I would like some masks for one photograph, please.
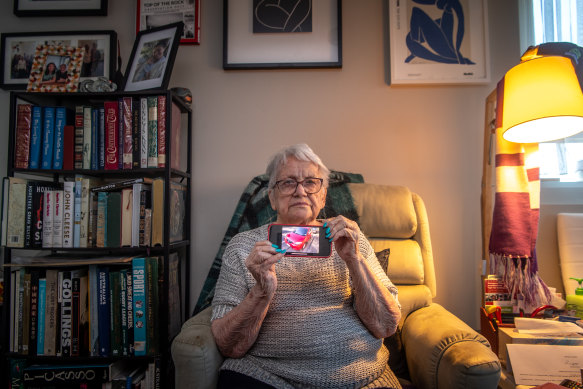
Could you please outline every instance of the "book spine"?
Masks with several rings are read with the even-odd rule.
[[[164,245],[164,178],[155,178],[152,184],[152,209],[151,232],[151,246],[160,245]]]
[[[99,356],[99,329],[98,322],[99,324],[98,305],[99,298],[98,289],[98,270],[97,265],[89,265],[88,272],[89,294],[89,356]]]
[[[97,217],[96,240],[96,247],[106,247],[105,243],[105,239],[107,207],[107,192],[97,192]]]
[[[58,295],[57,297],[58,289],[58,271],[53,269],[46,270],[46,293],[45,316],[45,330],[44,351],[44,355],[51,356],[56,356],[56,337],[58,325],[57,323],[58,315]]]
[[[132,208],[131,215],[132,219],[131,236],[131,247],[139,247],[139,238],[140,216],[140,201],[143,184],[138,183],[133,185],[132,196]]]
[[[40,156],[41,156],[42,134],[43,130],[42,113],[42,107],[38,106],[33,106],[32,109],[31,137],[30,152],[29,167],[32,169],[39,169],[41,161]]]
[[[74,205],[74,213],[73,236],[73,247],[77,248],[80,247],[81,233],[81,209],[82,187],[82,176],[76,176],[75,179]]]
[[[146,310],[147,332],[147,355],[156,355],[158,352],[158,319],[159,315],[158,308],[158,302],[159,298],[158,293],[158,257],[146,257],[146,298],[147,306]]]
[[[60,248],[63,247],[63,204],[64,190],[56,190],[52,193],[54,193],[53,205],[54,205],[52,232],[52,247]]]
[[[54,190],[47,190],[44,192],[43,213],[43,219],[42,248],[49,248],[53,247],[53,227],[54,205]]]
[[[37,355],[44,355],[44,344],[45,322],[46,296],[46,279],[44,278],[39,279],[38,296],[38,306],[37,339]]]
[[[74,213],[75,181],[64,181],[63,202],[63,248],[73,248]]]
[[[133,278],[132,269],[128,269],[126,273],[126,296],[127,300],[126,304],[127,314],[127,332],[128,344],[129,348],[128,351],[128,355],[134,355],[134,327],[133,320],[134,322],[133,309]]]
[[[158,167],[163,168],[166,166],[166,95],[159,95],[157,109],[158,107],[157,121],[157,125],[158,137],[157,141],[158,145]]]
[[[99,117],[98,135],[99,143],[99,148],[98,152],[99,156],[99,169],[102,170],[105,168],[105,152],[106,148],[105,125],[105,108],[100,106],[98,115]]]
[[[22,341],[23,333],[22,323],[23,317],[23,309],[24,287],[24,273],[25,271],[22,267],[18,272],[15,279],[16,283],[15,290],[15,303],[12,308],[17,310],[16,316],[15,327],[15,335],[16,343],[14,348],[18,353],[22,353],[22,349],[23,339]]]
[[[91,169],[96,171],[99,167],[99,156],[98,158],[99,142],[98,134],[99,130],[99,108],[91,108],[91,165]]]
[[[148,168],[158,168],[158,146],[157,142],[158,136],[157,131],[158,133],[157,124],[158,124],[157,117],[158,114],[157,109],[157,96],[147,96],[148,116]]]
[[[84,106],[83,109],[83,169],[91,169],[91,151],[92,147],[91,143],[92,137],[92,108],[88,106]]]
[[[110,192],[107,197],[106,233],[106,247],[120,247],[121,245],[121,192]]]
[[[24,243],[24,247],[28,248],[32,246],[33,222],[33,195],[35,190],[36,182],[29,182],[26,188],[26,206],[25,220]]]
[[[29,150],[30,148],[32,104],[18,104],[17,109],[17,115],[15,137],[16,144],[15,145],[15,154],[14,167],[18,169],[19,168],[25,169],[29,167]]]
[[[140,195],[139,206],[139,246],[142,247],[146,246],[150,246],[150,241],[146,239],[146,210],[149,209],[151,213],[151,186],[149,185],[147,186],[143,186],[139,194]]]
[[[31,288],[30,317],[30,326],[29,349],[29,355],[37,355],[37,343],[38,321],[39,293],[39,281],[40,275],[38,271],[34,270],[30,272],[31,276]]]
[[[75,156],[75,125],[64,125],[63,157],[63,170],[73,170],[74,166]]]
[[[123,98],[118,98],[118,129],[117,127],[118,134],[118,138],[117,136],[118,142],[118,169],[123,169],[123,159],[124,137],[124,123],[123,102]]]
[[[110,310],[109,287],[109,269],[105,266],[97,268],[98,280],[98,323],[99,345],[99,355],[105,357],[109,356],[111,348],[110,345]]]
[[[181,167],[180,158],[182,123],[182,113],[178,105],[172,102],[171,115],[171,128],[169,133],[167,129],[167,144],[171,144],[171,157],[167,157],[171,160],[169,162],[171,168],[179,170],[185,170]]]
[[[125,97],[122,99],[123,115],[123,169],[132,169],[133,165],[133,138],[132,140],[133,124],[132,99],[131,97]]]
[[[61,300],[61,318],[60,335],[61,355],[66,357],[71,356],[72,319],[73,311],[73,289],[71,271],[63,271],[61,290],[62,295]]]
[[[29,352],[30,326],[30,312],[31,278],[31,274],[28,272],[24,274],[23,285],[23,306],[22,310],[23,314],[22,323],[22,354],[27,355]]]
[[[110,334],[111,350],[112,356],[118,356],[122,355],[121,321],[120,290],[120,271],[110,271],[109,275],[110,307]]]
[[[140,129],[140,108],[141,104],[139,99],[136,99],[132,105],[132,164],[132,168],[140,168],[140,154],[141,150]]]
[[[121,355],[126,356],[130,355],[129,354],[128,325],[127,320],[127,277],[128,269],[120,269],[120,291],[119,295],[120,303],[120,313],[121,335]]]
[[[70,356],[80,356],[80,287],[80,278],[79,271],[76,270],[71,272],[72,288],[72,304],[71,327],[71,339]]]
[[[57,277],[57,326],[55,338],[55,347],[57,356],[62,356],[61,333],[61,322],[62,318],[61,315],[63,304],[63,280],[65,272],[64,270],[59,270]]]
[[[43,119],[44,124],[43,137],[43,147],[41,165],[41,169],[52,169],[53,165],[52,162],[54,143],[55,110],[55,107],[44,107],[44,115]]]
[[[133,200],[133,188],[124,188],[121,193],[122,193],[121,200],[121,242],[121,246],[124,247],[132,246],[132,222]]]
[[[64,127],[66,124],[66,107],[56,107],[55,110],[54,142],[53,169],[59,170],[63,168],[64,153]]]
[[[74,149],[74,169],[83,169],[83,153],[84,131],[84,106],[78,105],[75,109],[75,126]]]
[[[146,97],[142,97],[140,100],[140,168],[148,168],[148,152],[149,148],[148,143],[148,102]]]
[[[25,220],[26,204],[26,190],[27,185],[26,181],[11,177],[9,179],[9,197],[8,216],[6,236],[7,238],[7,246],[10,247],[20,248],[24,247]]]
[[[80,274],[79,312],[79,348],[80,356],[89,356],[89,303],[88,279],[87,268],[82,268]]]
[[[98,212],[97,197],[97,193],[89,191],[89,224],[87,240],[88,240],[87,245],[89,247],[95,247],[96,245],[97,222]]]
[[[111,374],[114,370],[113,364],[93,364],[89,363],[85,364],[68,365],[49,365],[45,364],[28,366],[23,369],[24,375],[24,383],[26,388],[33,387],[47,387],[47,377],[51,377],[50,387],[66,388],[73,387],[90,388],[101,387],[113,379]]]
[[[133,306],[134,324],[134,352],[135,356],[145,356],[147,351],[146,346],[146,277],[145,258],[134,258],[132,261]]]
[[[104,103],[105,114],[105,147],[106,145],[105,154],[105,170],[118,170],[118,128],[119,124],[118,113],[118,104],[114,101],[108,101]]]
[[[81,178],[81,197],[80,230],[80,243],[79,247],[85,248],[88,247],[88,240],[89,218],[89,202],[90,182],[90,178]]]

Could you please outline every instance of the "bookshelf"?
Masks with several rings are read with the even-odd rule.
[[[167,89],[133,92],[93,93],[43,93],[11,92],[10,99],[8,164],[3,190],[2,227],[2,248],[4,256],[5,294],[2,316],[0,386],[7,387],[13,365],[73,365],[79,368],[124,369],[138,377],[144,376],[152,387],[173,387],[174,376],[170,348],[172,339],[178,332],[187,315],[189,282],[191,165],[192,115],[191,108]],[[36,341],[44,351],[34,350],[30,332],[34,326],[40,334],[40,323],[48,326],[49,317],[38,318],[40,310],[34,296],[44,290],[43,311],[47,313],[50,305],[57,316],[51,326],[57,325],[53,349]],[[144,319],[139,321],[137,307],[140,291],[145,293]],[[52,115],[44,107],[55,107],[55,122],[45,128],[44,120]],[[41,126],[40,151],[33,151],[39,141],[35,134],[35,126]],[[49,126],[53,129],[52,151],[47,151],[49,135]],[[71,335],[69,343],[69,311],[62,310],[71,303]],[[42,124],[33,123],[40,106]],[[40,197],[42,216],[35,210]],[[98,283],[106,279],[111,283],[107,288]],[[37,317],[31,313],[31,304],[37,307]],[[33,287],[37,278],[41,279],[38,290]],[[145,335],[146,347],[137,339]],[[107,334],[112,339],[99,343]],[[43,231],[36,230],[40,220]],[[152,135],[152,121],[157,132]],[[53,161],[45,160],[50,153]],[[109,349],[101,349],[107,342]]]

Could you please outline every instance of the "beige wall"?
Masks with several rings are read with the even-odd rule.
[[[193,190],[193,210],[191,296],[195,301],[218,248],[240,194],[252,177],[263,172],[268,157],[283,145],[307,141],[331,169],[362,173],[368,182],[406,185],[425,199],[430,220],[437,275],[438,301],[474,327],[478,327],[478,306],[480,299],[480,192],[484,107],[484,100],[505,71],[518,62],[519,50],[516,1],[488,0],[492,83],[487,85],[431,86],[389,86],[386,81],[387,63],[386,3],[380,0],[343,1],[343,68],[334,70],[222,71],[222,0],[204,0],[202,4],[202,44],[198,46],[180,46],[170,84],[191,88],[194,97]],[[70,18],[17,18],[6,8],[0,15],[0,29],[4,32],[114,29],[118,32],[125,68],[135,35],[135,1],[110,0],[108,17]],[[3,139],[7,140],[8,92],[0,92],[0,98],[4,119],[0,121],[0,129]],[[6,152],[5,141],[0,143],[0,152]]]

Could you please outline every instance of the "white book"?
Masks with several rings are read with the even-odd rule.
[[[83,169],[91,169],[91,151],[92,133],[91,135],[92,127],[92,108],[86,105],[83,109]]]
[[[73,235],[74,213],[74,197],[75,181],[64,181],[63,202],[62,234],[63,236],[62,243],[62,247],[67,248],[73,248]]]
[[[54,205],[54,190],[46,190],[43,195],[43,218],[42,241],[42,248],[49,248],[53,247],[53,227]]]
[[[140,168],[147,168],[148,166],[147,155],[148,157],[148,113],[147,98],[143,96],[140,100],[140,156]]]
[[[89,194],[90,190],[90,178],[81,178],[81,202],[80,225],[80,238],[79,247],[85,248],[88,247],[89,216],[89,204],[90,198]]]
[[[54,205],[53,219],[52,242],[52,247],[56,247],[58,248],[63,247],[63,205],[64,190],[54,190],[54,197],[53,201]]]
[[[132,246],[133,234],[132,236],[133,210],[133,188],[124,188],[122,191],[122,208],[121,241],[121,246]]]

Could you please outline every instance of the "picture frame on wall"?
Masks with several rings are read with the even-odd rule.
[[[106,16],[107,12],[108,0],[44,0],[40,1],[36,0],[14,0],[14,6],[13,11],[16,16],[24,17],[33,16],[95,16]]]
[[[200,44],[200,0],[173,0],[170,4],[156,0],[137,0],[136,33],[156,27],[182,21],[184,25],[183,33],[180,40],[180,44]]]
[[[35,59],[31,71],[27,88],[27,92],[77,92],[79,83],[85,49],[80,47],[68,46],[39,44],[35,51]]]
[[[36,49],[39,44],[50,46],[63,46],[82,47],[86,49],[83,60],[79,81],[94,80],[103,77],[110,79],[114,76],[116,68],[117,46],[117,35],[115,31],[109,30],[101,30],[97,31],[68,31],[44,33],[29,32],[21,33],[2,33],[0,37],[0,87],[6,90],[26,90],[36,53]]]
[[[178,22],[146,30],[141,31],[137,34],[124,77],[124,84],[122,89],[125,91],[133,91],[153,89],[166,89],[168,85],[183,29],[184,23]]]
[[[488,33],[487,28],[487,9],[486,0],[453,0],[446,3],[445,7],[414,0],[389,1],[390,71],[390,81],[392,85],[407,84],[485,84],[490,82]]]
[[[282,10],[277,7],[270,7],[264,0],[223,0],[223,68],[227,70],[248,69],[342,68],[342,43],[341,0],[301,0],[295,3],[294,9]]]

